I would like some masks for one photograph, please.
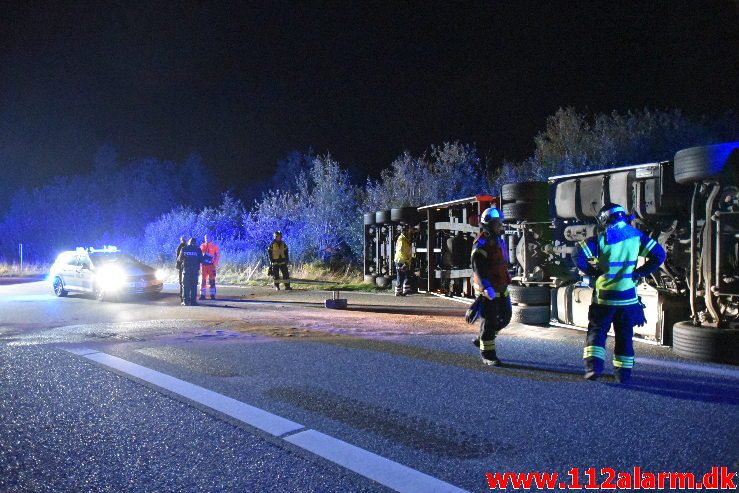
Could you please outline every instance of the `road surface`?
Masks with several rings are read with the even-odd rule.
[[[638,343],[633,385],[618,387],[610,376],[594,383],[581,379],[583,332],[512,324],[499,335],[498,346],[505,368],[483,367],[471,339],[476,330],[463,322],[464,305],[440,298],[417,295],[400,299],[384,294],[348,293],[349,310],[335,311],[321,307],[330,292],[276,292],[263,288],[221,288],[219,299],[194,307],[180,306],[175,287],[168,285],[162,298],[100,302],[81,295],[56,298],[47,282],[0,284],[0,491],[490,491],[486,472],[557,472],[561,483],[570,481],[573,467],[585,484],[587,469],[693,472],[700,478],[715,466],[737,471],[739,459],[739,368],[680,360],[664,348]]]

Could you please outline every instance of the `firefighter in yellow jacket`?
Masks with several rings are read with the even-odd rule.
[[[398,237],[395,244],[395,255],[394,259],[396,270],[396,281],[395,296],[405,296],[410,293],[411,289],[409,279],[412,256],[412,247],[411,243],[412,231],[412,227],[408,224],[403,224],[401,233]]]
[[[281,273],[286,290],[292,290],[289,280],[289,273],[288,269],[289,257],[288,246],[282,239],[281,231],[274,231],[273,240],[268,247],[267,251],[270,264],[269,268],[274,282],[274,289],[279,290],[280,273]]]

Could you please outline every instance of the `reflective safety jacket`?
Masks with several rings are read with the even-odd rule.
[[[397,263],[401,263],[410,264],[412,256],[412,252],[411,239],[407,236],[401,233],[396,240],[394,261]]]
[[[282,241],[273,240],[269,246],[267,250],[270,262],[274,264],[285,264],[289,262],[289,256],[288,247],[286,243]]]
[[[491,237],[483,232],[475,239],[472,248],[471,258],[473,273],[473,282],[476,294],[481,294],[487,287],[492,287],[497,294],[505,294],[507,287],[511,282],[511,278],[508,268],[509,260],[507,247],[503,237]]]
[[[637,280],[656,271],[666,258],[665,250],[655,241],[637,229],[622,221],[608,227],[604,232],[595,237],[580,242],[572,258],[580,270],[592,277],[596,277],[594,303],[602,305],[619,306],[633,305],[639,303],[636,291]],[[647,259],[643,265],[636,269],[639,256]]]
[[[211,242],[201,244],[200,248],[203,254],[204,258],[203,264],[210,265],[217,266],[220,258],[220,251],[218,246]]]

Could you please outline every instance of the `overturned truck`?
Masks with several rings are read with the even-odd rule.
[[[631,214],[631,224],[659,242],[668,254],[662,268],[640,282],[636,289],[645,307],[647,325],[635,328],[635,338],[672,347],[676,354],[700,360],[739,364],[739,189],[736,184],[739,171],[739,142],[682,149],[672,160],[550,177],[547,181],[504,184],[499,197],[483,195],[423,207],[395,209],[365,215],[365,281],[384,286],[391,285],[394,274],[394,243],[403,222],[415,225],[413,270],[418,290],[452,297],[472,297],[469,253],[477,230],[479,213],[492,204],[503,211],[513,284],[510,289],[514,322],[586,329],[594,281],[582,276],[571,257],[578,242],[599,233],[596,217],[601,207],[608,202],[620,203]]]

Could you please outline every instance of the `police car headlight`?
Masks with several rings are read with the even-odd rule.
[[[108,292],[117,290],[124,286],[127,278],[126,273],[119,267],[103,267],[96,275],[96,280],[100,288],[105,291]]]
[[[160,281],[164,281],[167,277],[167,271],[166,271],[162,269],[158,269],[157,271],[156,269],[155,275],[156,279]]]

